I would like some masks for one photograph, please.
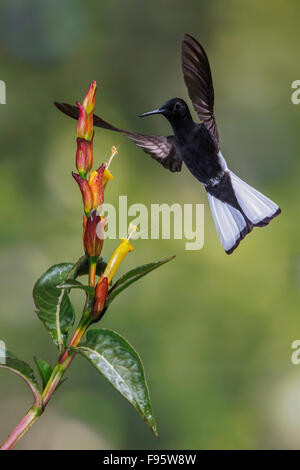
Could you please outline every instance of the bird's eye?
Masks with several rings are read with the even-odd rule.
[[[181,103],[177,102],[174,107],[175,110],[177,111],[181,109]]]

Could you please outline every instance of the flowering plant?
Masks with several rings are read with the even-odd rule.
[[[83,239],[84,255],[75,263],[61,263],[53,266],[39,278],[34,287],[33,294],[37,314],[52,338],[58,349],[57,360],[53,368],[46,360],[34,357],[41,381],[41,388],[30,365],[19,359],[11,351],[6,351],[5,360],[1,362],[0,367],[11,370],[24,379],[34,396],[34,403],[0,448],[4,450],[11,449],[28,430],[44,411],[53,394],[62,381],[63,376],[77,354],[84,356],[133,406],[139,413],[156,436],[156,426],[143,367],[139,357],[135,351],[122,336],[108,329],[92,329],[87,332],[88,328],[93,324],[100,321],[114,299],[125,289],[142,277],[172,259],[173,257],[143,265],[129,271],[113,283],[114,275],[127,254],[134,250],[129,238],[137,227],[131,226],[127,238],[123,238],[107,263],[101,256],[103,246],[106,220],[101,213],[106,185],[113,177],[108,167],[117,150],[114,146],[111,157],[108,164],[103,163],[93,172],[93,114],[97,87],[94,81],[90,86],[82,104],[78,102],[79,114],[77,126],[77,138],[76,167],[78,172],[72,174],[81,191],[84,209],[83,220]],[[68,294],[73,289],[82,289],[85,293],[85,301],[81,318],[70,341],[68,337],[75,320],[75,313]],[[77,279],[84,275],[88,275],[88,284],[84,284]]]

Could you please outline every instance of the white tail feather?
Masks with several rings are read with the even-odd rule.
[[[245,234],[245,230],[247,226],[247,224],[243,216],[239,211],[228,204],[223,202],[211,195],[212,194],[207,193],[210,206],[216,228],[222,244],[226,252],[231,253],[238,244]]]
[[[231,180],[234,191],[239,204],[244,213],[251,222],[255,225],[262,223],[267,222],[279,211],[278,205],[258,191],[243,181],[232,172],[230,171]]]
[[[252,230],[252,225],[266,225],[276,215],[280,214],[280,209],[277,204],[243,181],[228,169],[226,162],[220,150],[219,152],[219,163],[224,171],[229,173],[235,195],[239,205],[243,213],[233,207],[229,204],[225,203],[208,193],[207,193],[210,206],[216,228],[222,244],[227,253],[231,253],[237,246],[242,238]]]

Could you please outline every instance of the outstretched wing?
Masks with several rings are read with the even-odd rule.
[[[62,112],[70,117],[75,118],[73,119],[78,120],[79,114],[79,110],[77,106],[75,105],[71,105],[66,103],[54,102],[54,105]],[[118,132],[125,132],[108,123],[99,117],[95,115],[93,117],[93,122],[94,126],[95,126]]]
[[[182,160],[176,149],[173,136],[156,136],[141,134],[120,129],[108,123],[94,114],[93,119],[94,126],[122,133],[133,142],[166,168],[173,172],[177,172],[181,171],[182,164]],[[65,114],[77,120],[79,115],[79,111],[77,106],[55,102],[56,107]]]
[[[153,158],[164,166],[164,168],[168,169],[173,172],[177,172],[181,171],[182,165],[182,159],[176,149],[173,136],[156,136],[127,132],[123,131],[127,137],[133,141],[136,145],[140,147]]]
[[[182,67],[185,81],[191,101],[196,112],[207,128],[210,132],[214,140],[218,151],[219,149],[219,138],[213,110],[214,106],[214,91],[212,77],[209,62],[206,54],[203,48],[192,36],[185,34],[182,43]]]

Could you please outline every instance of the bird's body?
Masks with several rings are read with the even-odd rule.
[[[186,85],[195,110],[202,121],[201,123],[195,123],[184,100],[176,98],[167,101],[158,109],[141,115],[141,117],[154,114],[163,114],[168,120],[173,130],[173,136],[154,136],[136,133],[116,128],[99,117],[94,115],[94,125],[103,128],[123,133],[170,171],[181,171],[182,161],[198,181],[203,184],[207,192],[210,206],[215,224],[226,253],[231,254],[242,239],[256,226],[262,227],[266,225],[281,212],[280,208],[272,201],[240,179],[228,169],[227,164],[220,150],[219,139],[213,110],[214,104],[214,91],[209,63],[205,52],[201,45],[189,35],[185,35],[182,45],[182,66]],[[64,103],[55,103],[58,108],[66,114],[76,119],[78,118],[78,108]]]
[[[219,198],[220,200],[231,204],[236,208],[240,210],[240,208],[234,193],[227,170],[227,165],[222,154],[218,151],[209,131],[203,123],[195,123],[190,114],[187,104],[182,100],[175,98],[164,104],[162,107],[171,106],[179,101],[184,109],[185,118],[172,120],[170,121],[174,134],[174,144],[183,161],[189,170],[198,181],[203,184],[207,192]]]
[[[208,185],[221,175],[223,170],[219,158],[218,153],[209,132],[206,128],[204,124],[197,124],[193,122],[193,125],[186,131],[182,129],[178,129],[174,128],[174,139],[176,148],[182,159],[192,174],[204,185]]]

